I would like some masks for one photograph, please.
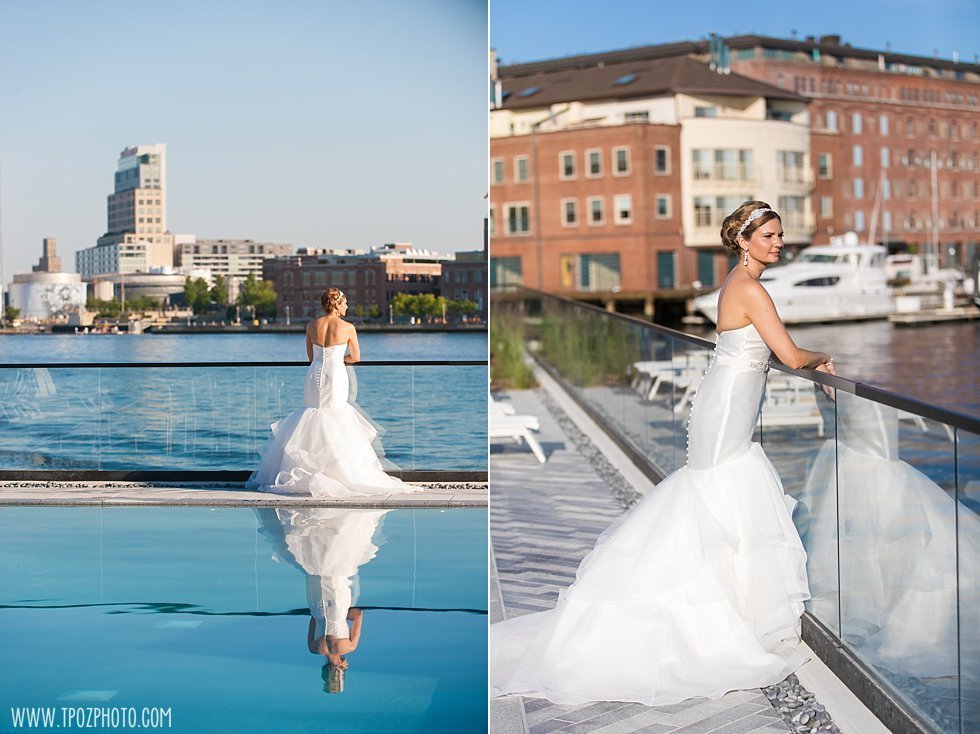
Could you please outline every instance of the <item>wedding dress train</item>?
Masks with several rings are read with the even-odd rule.
[[[555,609],[518,617],[491,626],[490,655],[491,688],[495,695],[516,694],[544,697],[562,705],[612,700],[662,706],[696,696],[718,697],[731,690],[762,687],[784,679],[807,659],[799,649],[799,619],[808,595],[805,553],[790,516],[794,501],[785,495],[776,471],[758,444],[751,441],[763,398],[770,352],[752,324],[719,334],[713,360],[695,399],[688,434],[688,461],[603,532],[578,569],[576,581],[561,593]]]
[[[314,356],[306,375],[304,398],[305,405],[271,426],[274,435],[260,453],[262,461],[246,483],[246,487],[263,491],[328,498],[412,492],[423,488],[408,484],[386,474],[372,444],[377,436],[377,429],[349,401],[350,382],[344,360],[347,343],[325,347],[314,344]]]

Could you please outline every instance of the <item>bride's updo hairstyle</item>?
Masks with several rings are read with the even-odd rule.
[[[721,229],[721,238],[723,246],[734,254],[738,254],[742,251],[736,242],[740,234],[748,242],[756,230],[773,219],[778,219],[779,215],[764,201],[752,200],[744,203],[724,219]],[[769,210],[754,217],[751,215],[758,210]]]
[[[320,300],[322,308],[327,315],[331,315],[337,311],[340,305],[345,299],[344,293],[337,288],[332,288],[322,293]]]

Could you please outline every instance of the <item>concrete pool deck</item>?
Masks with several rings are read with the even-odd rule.
[[[334,499],[270,494],[245,489],[238,485],[206,483],[199,484],[183,483],[177,486],[160,483],[139,483],[116,481],[101,482],[87,481],[70,482],[4,481],[0,483],[0,506],[232,506],[265,507],[300,506],[366,508],[486,508],[488,504],[488,490],[486,482],[418,483],[424,490],[420,492]]]

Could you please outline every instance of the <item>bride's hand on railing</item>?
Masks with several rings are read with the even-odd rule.
[[[819,365],[814,368],[817,371],[824,372],[828,374],[836,376],[838,374],[832,358],[829,362]],[[836,389],[831,386],[821,384],[821,389],[830,400],[835,401],[836,397]]]

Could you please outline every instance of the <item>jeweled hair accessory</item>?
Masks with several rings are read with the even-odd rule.
[[[774,210],[767,208],[758,208],[751,212],[739,229],[736,235],[736,239],[741,236],[747,227],[756,219],[767,213],[777,214]]]
[[[338,288],[338,294],[335,299],[336,301],[340,301],[346,297],[344,293],[340,290]]]

